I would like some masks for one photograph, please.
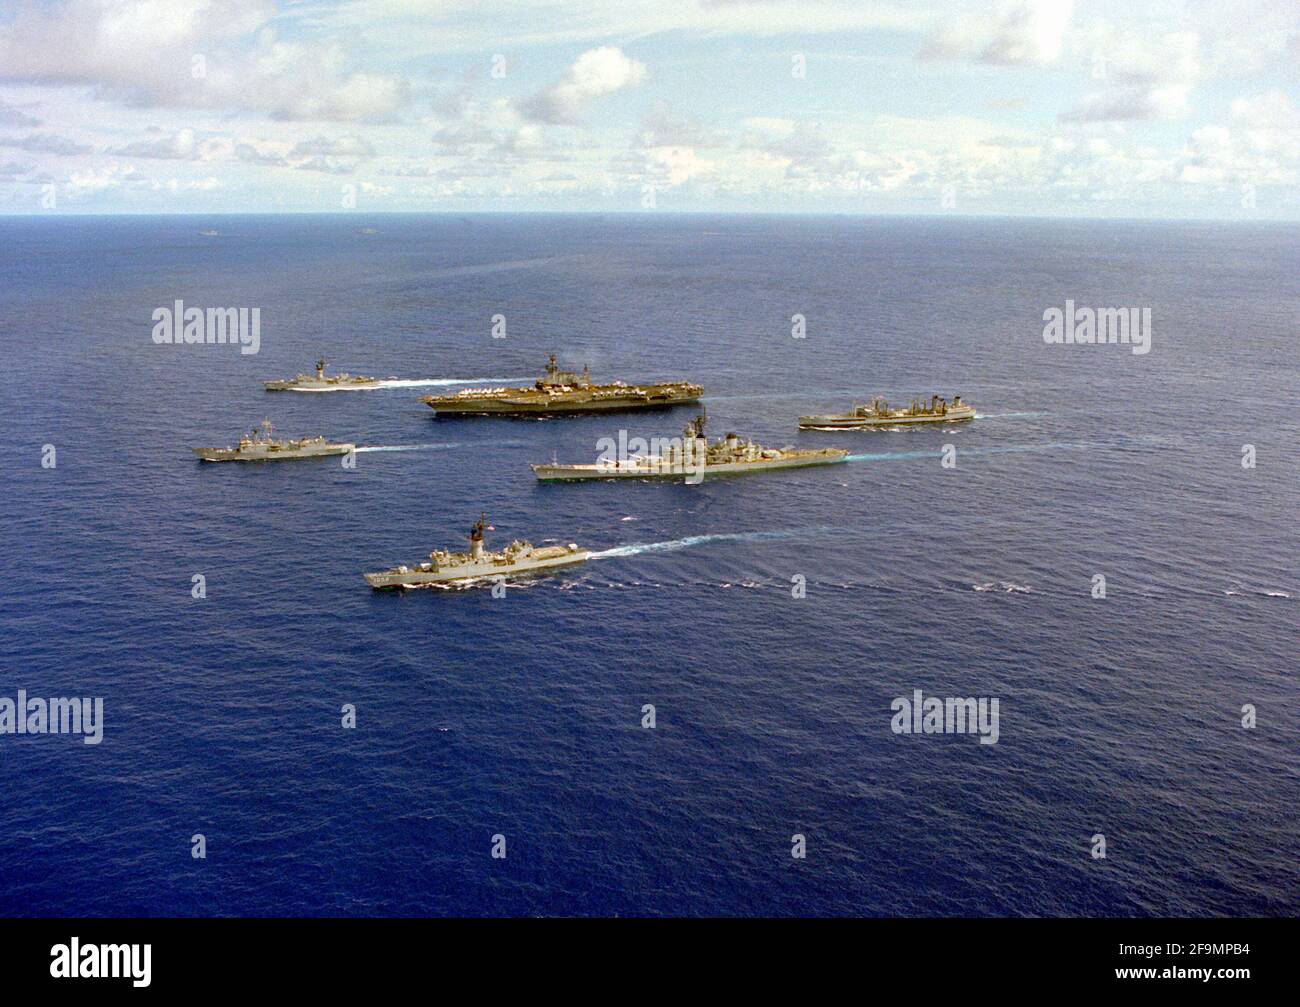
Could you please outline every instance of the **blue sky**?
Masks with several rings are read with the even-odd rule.
[[[667,0],[645,5],[557,0],[334,0],[330,3],[245,0],[72,0],[0,4],[0,213],[321,212],[519,210],[936,213],[1246,219],[1300,218],[1300,6],[1292,0],[1134,3],[1040,0],[863,3],[834,0]]]

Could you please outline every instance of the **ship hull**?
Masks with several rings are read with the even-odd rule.
[[[280,451],[238,451],[233,449],[193,448],[194,453],[204,462],[259,462],[292,460],[345,455],[356,449],[354,444],[331,444],[318,447]]]
[[[698,388],[687,390],[648,388],[637,394],[617,394],[593,398],[583,393],[549,395],[536,393],[524,388],[518,396],[503,394],[500,398],[448,396],[428,396],[421,400],[439,416],[537,416],[587,414],[660,409],[697,403],[704,392]]]
[[[695,478],[699,472],[697,467],[665,464],[662,468],[618,467],[586,465],[533,464],[531,468],[540,482],[565,482],[628,479],[654,479],[684,481]],[[804,468],[845,462],[847,451],[829,451],[824,453],[787,459],[770,459],[751,462],[731,462],[704,466],[703,479],[743,475],[782,469]]]
[[[592,554],[585,549],[555,557],[512,564],[500,564],[489,562],[469,564],[433,571],[414,569],[404,572],[394,570],[363,574],[364,579],[374,590],[395,589],[436,584],[469,583],[503,577],[517,577],[541,573],[586,562]]]
[[[888,428],[907,426],[940,425],[973,420],[975,416],[975,409],[968,410],[949,410],[946,414],[940,415],[858,416],[851,414],[799,417],[799,429],[813,429],[822,430]]]

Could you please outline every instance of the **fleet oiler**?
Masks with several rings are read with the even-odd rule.
[[[850,413],[802,416],[798,421],[801,429],[848,429],[885,428],[932,424],[942,424],[975,419],[976,413],[974,406],[962,401],[961,395],[955,396],[951,404],[938,395],[933,395],[928,405],[922,400],[913,400],[909,407],[891,409],[883,397],[877,396],[866,405],[857,406]]]

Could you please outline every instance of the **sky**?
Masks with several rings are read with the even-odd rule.
[[[1300,220],[1300,3],[1295,0],[1016,0],[883,2],[840,0],[319,0],[0,0],[0,214],[94,213],[604,211],[925,214]]]

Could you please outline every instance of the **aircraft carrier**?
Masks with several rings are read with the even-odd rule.
[[[620,381],[604,384],[593,384],[586,366],[580,374],[560,370],[552,353],[543,376],[531,387],[468,388],[449,395],[427,396],[420,399],[439,415],[504,416],[524,417],[621,411],[663,408],[695,402],[704,394],[701,386],[685,382],[665,382],[630,385]]]

